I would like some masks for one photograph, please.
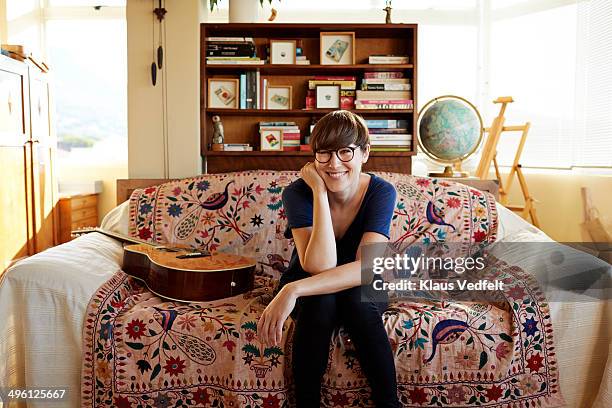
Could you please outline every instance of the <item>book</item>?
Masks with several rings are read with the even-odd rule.
[[[369,133],[370,135],[377,134],[406,134],[410,131],[406,128],[373,128],[369,127]]]
[[[249,146],[250,147],[225,147],[224,146],[223,151],[253,151],[253,147]]]
[[[315,80],[337,81],[356,81],[356,77],[354,76],[332,76],[318,75],[313,78]]]
[[[391,129],[398,128],[408,128],[408,120],[402,119],[366,119],[366,123],[369,129],[378,128],[378,129],[385,128]]]
[[[216,65],[233,64],[254,65],[262,65],[266,62],[263,60],[207,60],[207,65]]]
[[[385,79],[373,78],[369,78],[367,79],[363,79],[362,81],[362,85],[365,84],[408,84],[410,83],[410,79],[404,78],[391,78]]]
[[[389,83],[362,83],[361,89],[367,91],[406,91],[411,90],[411,84]]]
[[[239,84],[239,108],[242,109],[246,109],[247,81],[247,77],[246,73],[242,73],[241,75],[240,73]]]
[[[408,56],[381,55],[370,55],[368,60],[369,64],[408,64]]]
[[[395,110],[406,109],[413,109],[413,104],[391,104],[387,103],[365,104],[360,104],[355,101],[355,109],[367,110],[370,109],[381,109],[379,110],[387,109],[392,110],[397,109]]]
[[[355,99],[355,97],[351,96],[341,96],[340,99],[340,109],[349,110],[354,109]]]
[[[217,56],[219,57],[213,56],[215,57],[206,57],[207,62],[214,61],[259,61],[260,59],[261,58],[249,56]]]
[[[411,100],[411,91],[369,91],[359,90],[355,92],[358,100]]]
[[[310,60],[297,60],[296,63],[296,65],[310,65]]]
[[[354,102],[362,104],[400,104],[405,105],[403,104],[408,104],[412,105],[413,101],[410,99],[358,99]]]
[[[206,42],[253,42],[253,37],[206,37]]]
[[[247,50],[243,51],[225,50],[208,50],[207,53],[207,57],[255,57],[254,51]]]
[[[246,74],[247,81],[246,90],[246,109],[256,109],[257,104],[256,99],[256,73],[253,71],[248,71]]]
[[[339,80],[308,80],[308,89],[316,89],[316,85],[340,85],[341,89],[356,89],[356,81],[352,80],[351,81]]]
[[[255,108],[257,109],[261,109],[261,85],[260,72],[258,69],[255,74]]]
[[[369,79],[387,79],[400,78],[404,78],[404,73],[402,72],[392,71],[394,72],[365,72],[364,74],[364,78]]]
[[[293,127],[298,128],[298,127],[295,122],[291,121],[272,121],[270,122],[259,122],[259,126],[262,127],[281,126],[289,126]]]
[[[413,150],[411,146],[382,146],[376,147],[372,146],[370,150],[373,152],[379,151],[382,152],[403,151],[409,152]]]
[[[311,146],[308,144],[301,144],[300,147],[300,151],[311,151]]]
[[[413,141],[409,140],[371,140],[370,138],[370,144],[373,146],[411,146]]]
[[[370,140],[410,140],[412,139],[412,135],[408,133],[402,133],[400,134],[369,134]]]

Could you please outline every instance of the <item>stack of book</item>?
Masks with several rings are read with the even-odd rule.
[[[250,144],[246,143],[225,143],[220,145],[222,151],[251,151],[254,149],[253,148]],[[212,149],[215,150],[219,150],[217,149]]]
[[[297,44],[296,51],[296,64],[299,65],[310,65],[310,61],[307,56],[306,57],[303,53],[302,41],[300,40],[299,39]]]
[[[264,61],[257,57],[255,44],[252,37],[207,37],[206,42],[206,60],[207,64],[240,64],[259,65],[264,64]]]
[[[259,131],[261,135],[263,128],[267,131],[280,131],[282,144],[281,145],[283,151],[300,151],[300,142],[301,136],[299,127],[294,121],[288,121],[286,122],[259,122]]]
[[[369,64],[408,64],[409,60],[408,56],[384,55],[370,55],[368,60]]]
[[[412,136],[408,129],[408,120],[399,120],[379,119],[377,120],[366,120],[369,132],[371,151],[412,151]]]
[[[408,78],[404,78],[404,72],[366,72],[362,81],[361,90],[356,92],[356,96],[355,105],[357,109],[412,109],[413,105],[411,89],[411,85]]]
[[[315,76],[314,78],[308,81],[308,88],[306,96],[306,101],[305,105],[306,109],[316,109],[316,85],[340,85],[340,109],[344,109],[349,110],[354,108],[356,91],[356,76]]]

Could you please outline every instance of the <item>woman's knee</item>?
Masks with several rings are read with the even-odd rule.
[[[297,319],[299,323],[306,323],[320,327],[335,327],[337,323],[337,309],[336,296],[333,294],[326,294],[324,295],[318,295],[303,297],[298,300],[298,306],[299,310]]]

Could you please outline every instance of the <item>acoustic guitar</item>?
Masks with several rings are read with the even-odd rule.
[[[185,302],[211,301],[241,294],[252,290],[254,286],[254,274],[256,263],[254,259],[238,255],[219,252],[211,253],[184,246],[177,246],[157,245],[135,238],[97,228],[89,228],[71,232],[76,236],[93,232],[97,232],[129,244],[124,246],[122,270],[131,276],[144,282],[151,292],[170,300]]]

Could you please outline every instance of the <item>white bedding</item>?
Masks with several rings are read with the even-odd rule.
[[[35,387],[69,387],[68,399],[58,403],[45,402],[29,403],[28,407],[78,407],[80,398],[81,337],[85,308],[96,289],[120,268],[122,249],[117,242],[98,233],[92,233],[19,262],[5,273],[0,286],[0,387],[22,386]],[[569,407],[612,407],[612,361],[608,361],[611,346],[610,319],[612,308],[610,302],[551,303],[551,309],[560,375],[561,389]],[[499,205],[499,240],[533,242],[551,240],[546,235],[506,209]],[[127,233],[127,204],[123,203],[106,217],[102,225],[117,232]],[[536,259],[509,253],[507,261],[517,263],[527,271]]]

